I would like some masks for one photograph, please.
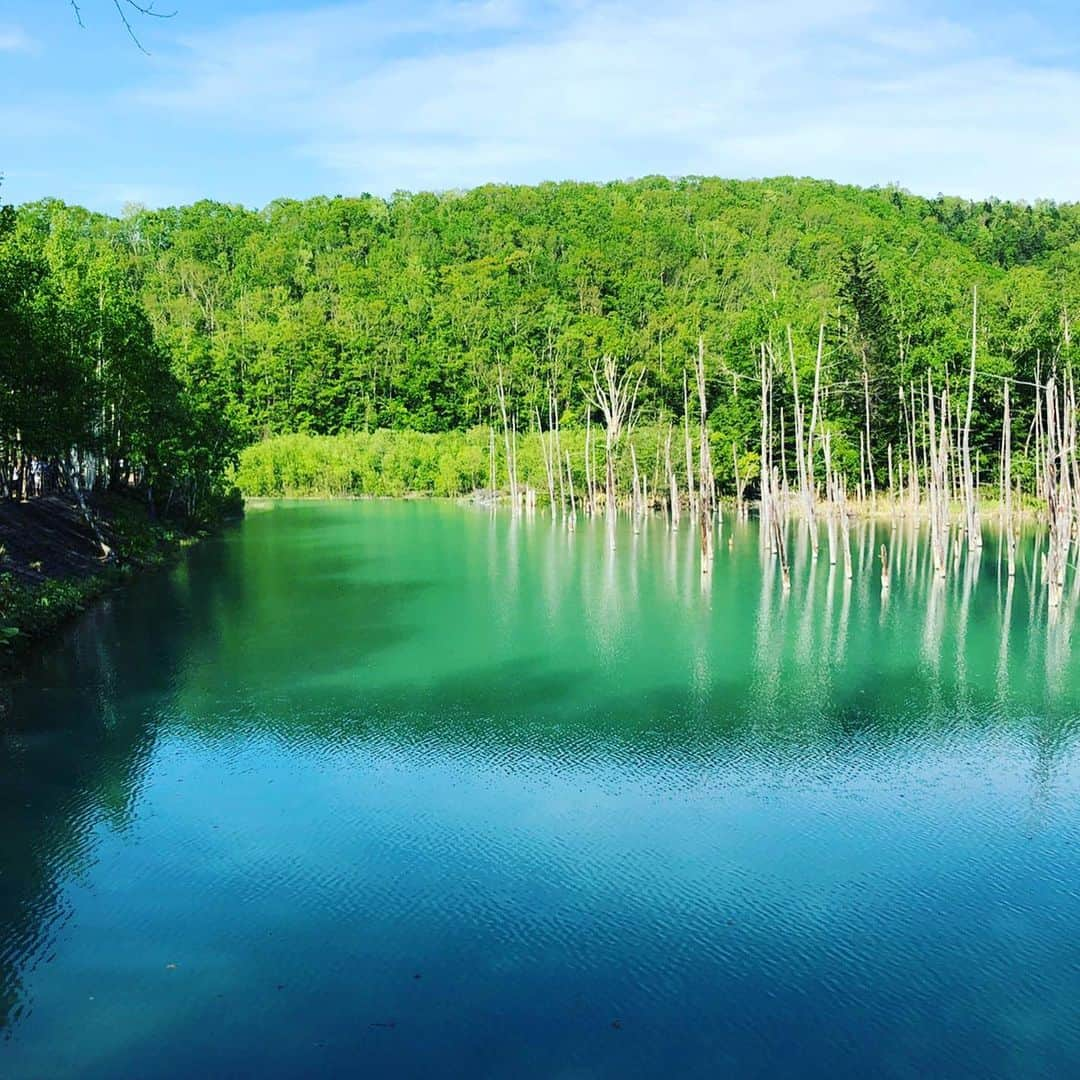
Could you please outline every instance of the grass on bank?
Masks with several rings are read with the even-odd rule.
[[[207,534],[203,529],[188,529],[176,522],[151,519],[143,500],[116,494],[95,500],[95,517],[113,552],[112,561],[88,560],[85,552],[95,544],[87,528],[81,537],[71,527],[78,519],[73,504],[56,496],[29,504],[8,504],[2,507],[4,529],[20,528],[18,550],[0,544],[0,665],[87,608],[96,599],[120,585],[142,569],[165,564],[182,549]]]

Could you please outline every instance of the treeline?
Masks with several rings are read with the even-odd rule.
[[[485,429],[474,429],[465,433],[430,433],[384,431],[326,436],[302,434],[280,436],[259,442],[242,451],[235,479],[245,494],[258,497],[303,497],[400,496],[410,494],[455,496],[490,485],[489,432]],[[506,485],[505,469],[497,463],[497,484]]]
[[[501,434],[492,447],[492,429],[476,427],[465,432],[429,433],[384,430],[328,436],[301,434],[272,437],[243,449],[234,479],[245,494],[258,497],[389,497],[418,494],[447,497],[460,496],[481,489],[505,490],[510,484]],[[634,429],[633,444],[641,469],[653,491],[660,491],[666,481],[664,451],[668,430],[653,425]],[[515,449],[518,482],[541,492],[548,490],[548,477],[540,435],[532,433],[520,438]],[[569,455],[572,481],[579,494],[586,489],[585,431],[578,429],[560,433],[560,450]],[[712,437],[718,479],[726,486],[734,485],[734,461],[729,448],[721,448],[717,434]],[[619,490],[629,490],[632,482],[632,458],[626,446],[620,446],[612,459]],[[750,454],[740,461],[740,482],[756,480],[757,454]],[[596,440],[591,459],[602,474],[606,469],[606,448],[601,438]],[[675,468],[679,481],[685,485],[685,471],[681,459]]]
[[[210,475],[241,446],[281,434],[368,435],[361,456],[391,440],[374,432],[463,433],[501,422],[497,388],[501,372],[511,419],[521,434],[558,423],[569,434],[601,419],[592,402],[594,369],[604,354],[640,374],[636,424],[662,430],[684,414],[684,378],[702,342],[718,484],[734,483],[734,459],[754,456],[760,441],[762,363],[770,367],[775,430],[781,442],[794,440],[794,385],[789,356],[804,387],[813,380],[822,343],[821,431],[829,433],[834,464],[857,472],[861,459],[884,480],[889,445],[903,446],[912,394],[966,380],[970,358],[973,289],[978,289],[977,380],[970,427],[972,452],[985,479],[997,468],[1005,379],[1013,380],[1016,476],[1030,475],[1025,437],[1034,420],[1034,384],[1074,361],[1072,320],[1080,306],[1080,209],[1075,205],[982,203],[786,178],[756,182],[651,178],[629,183],[486,187],[463,193],[276,201],[260,212],[209,202],[160,210],[134,209],[114,220],[51,201],[23,206],[12,230],[47,273],[49,296],[81,314],[77,329],[100,350],[79,352],[81,384],[96,387],[80,436],[110,459],[138,460],[149,472],[195,464]],[[473,454],[484,430],[461,438],[439,483],[422,469],[419,490],[450,489],[479,472]],[[140,387],[158,369],[148,384],[175,387],[180,419],[153,417]],[[250,491],[280,490],[253,472],[265,460],[248,455],[238,475]],[[119,325],[103,333],[94,320],[95,298],[104,295]],[[129,383],[119,358],[142,357]],[[100,404],[122,384],[116,413]],[[40,356],[54,352],[42,334]]]
[[[101,489],[136,488],[156,510],[195,519],[213,516],[227,494],[226,469],[234,459],[242,426],[233,422],[228,401],[179,369],[150,322],[145,305],[144,266],[131,252],[116,244],[108,220],[54,206],[20,209],[0,207],[0,494],[19,498],[60,489],[76,496],[85,509],[84,495]]]

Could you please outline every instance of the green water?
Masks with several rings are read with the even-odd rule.
[[[752,524],[724,524],[713,574],[703,581],[690,528],[672,536],[658,519],[637,535],[622,521],[612,550],[604,527],[583,521],[572,535],[550,521],[434,503],[302,503],[252,511],[241,525],[92,610],[4,691],[0,749],[0,1076],[775,1077],[1061,1077],[1080,1074],[1080,682],[1070,645],[1076,596],[1050,621],[1028,543],[1011,589],[989,536],[980,563],[935,586],[925,552],[905,530],[856,531],[853,582],[792,536],[793,591],[785,598]],[[882,601],[875,550],[886,541],[894,564],[891,594]]]

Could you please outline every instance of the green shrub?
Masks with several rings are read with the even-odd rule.
[[[301,434],[272,437],[242,450],[234,480],[245,495],[259,497],[403,496],[409,494],[458,496],[490,485],[490,433],[486,427],[436,434],[392,430],[325,436]],[[646,425],[620,441],[615,464],[620,491],[628,490],[632,474],[631,442],[636,452],[640,472],[649,478],[650,490],[666,485],[662,460],[668,428]],[[517,453],[519,482],[546,494],[547,480],[540,438],[534,433],[519,435]],[[577,428],[561,432],[562,467],[569,452],[576,493],[585,490],[585,432]],[[720,484],[730,486],[733,471],[731,448],[713,435],[714,469]],[[504,490],[508,487],[504,441],[500,433],[495,440],[497,486]],[[681,485],[686,462],[681,429],[673,431],[672,458]],[[594,429],[593,456],[600,485],[605,471],[603,430]],[[693,433],[696,459],[697,435]]]

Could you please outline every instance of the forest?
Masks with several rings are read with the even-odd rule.
[[[151,507],[196,521],[214,517],[228,489],[226,469],[235,458],[240,430],[219,394],[177,363],[148,318],[142,291],[142,269],[130,252],[118,247],[108,219],[50,204],[17,210],[0,206],[0,458],[6,495],[18,498],[60,488],[80,499],[99,490],[125,488],[144,493]]]
[[[820,432],[828,432],[833,468],[885,488],[890,448],[908,445],[904,422],[913,397],[955,386],[952,402],[961,409],[974,370],[969,439],[980,479],[996,484],[1005,387],[1012,389],[1013,473],[1021,489],[1036,482],[1030,435],[1036,425],[1036,386],[1074,362],[1071,321],[1080,306],[1080,206],[919,197],[895,188],[865,189],[806,179],[649,178],[630,182],[489,186],[465,192],[279,200],[260,211],[208,201],[167,209],[131,207],[115,218],[50,200],[4,209],[0,224],[0,454],[8,487],[32,459],[58,461],[89,485],[136,484],[154,500],[203,513],[235,478],[248,494],[457,492],[489,483],[490,427],[502,431],[502,415],[526,440],[525,469],[543,475],[537,432],[557,426],[576,447],[587,426],[601,424],[594,379],[605,356],[634,376],[634,421],[650,435],[638,452],[653,462],[667,430],[688,420],[700,350],[717,492],[729,496],[761,472],[763,372],[769,376],[774,437],[794,469],[797,383],[820,383]]]

